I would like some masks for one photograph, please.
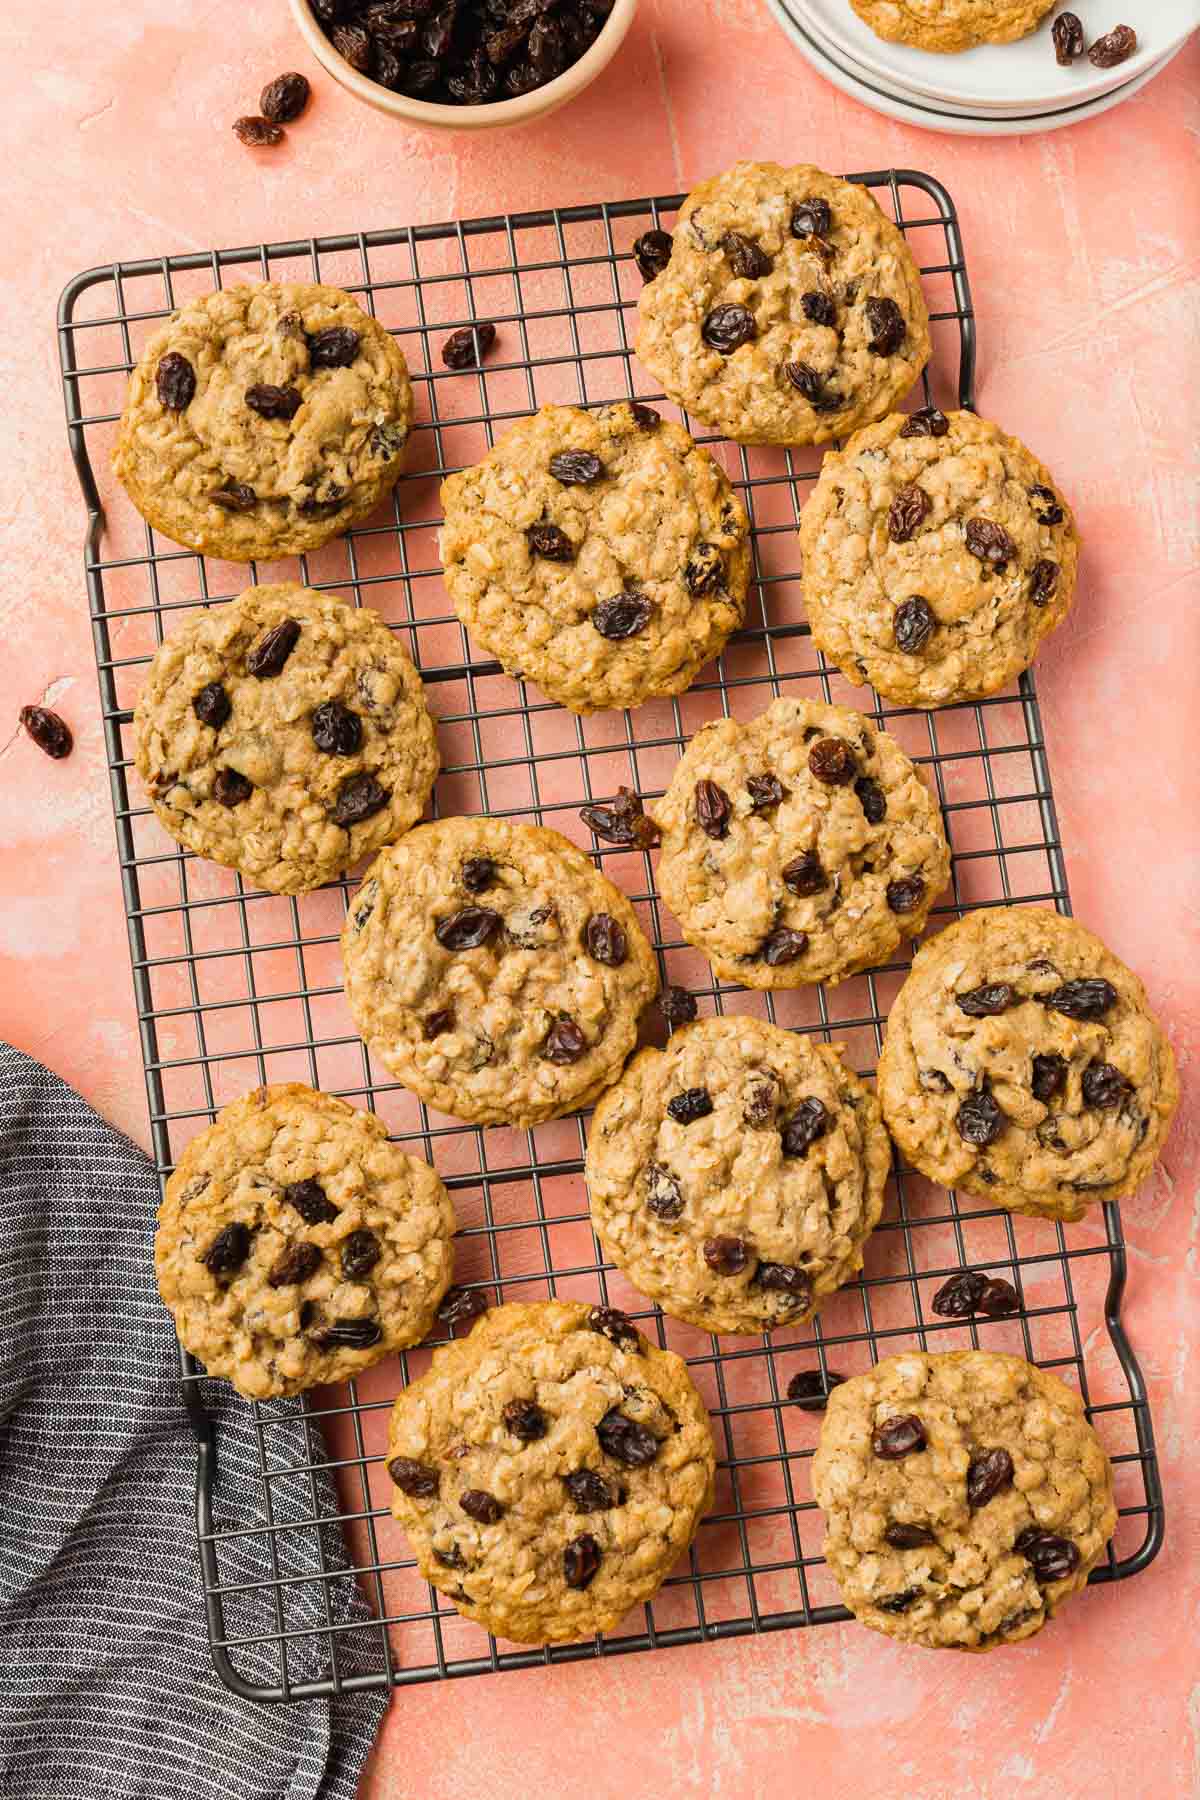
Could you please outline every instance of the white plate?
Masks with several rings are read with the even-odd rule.
[[[848,0],[790,0],[799,22],[835,54],[851,56],[880,86],[897,87],[935,102],[986,111],[997,105],[1021,105],[1027,113],[1077,106],[1127,85],[1158,64],[1200,26],[1200,0],[1154,0],[1148,5],[1131,0],[1081,0],[1075,9],[1082,18],[1089,45],[1120,22],[1130,23],[1138,32],[1138,49],[1126,62],[1110,70],[1098,70],[1084,57],[1065,70],[1057,65],[1051,38],[1051,20],[1060,8],[1056,4],[1037,31],[1013,44],[980,46],[958,54],[934,54],[883,41],[856,15]]]
[[[1015,117],[966,116],[938,112],[935,108],[915,103],[864,81],[835,58],[834,54],[816,41],[787,10],[783,0],[766,0],[767,5],[803,56],[820,73],[843,92],[885,116],[925,129],[956,135],[1024,135],[1059,129],[1103,114],[1143,88],[1170,61],[1182,45],[1138,77],[1117,90],[1086,104],[1052,112]]]

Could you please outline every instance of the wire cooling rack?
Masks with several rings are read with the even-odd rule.
[[[577,810],[630,784],[653,804],[690,735],[715,715],[753,716],[782,690],[853,704],[886,725],[934,780],[953,850],[953,881],[933,925],[980,904],[1070,905],[1033,679],[986,702],[922,714],[848,687],[814,650],[800,607],[796,523],[819,453],[737,448],[702,433],[745,498],[754,520],[755,577],[746,626],[684,697],[579,720],[479,657],[448,605],[437,559],[438,480],[481,456],[502,427],[548,400],[595,404],[626,396],[659,402],[631,355],[632,313],[641,284],[630,247],[649,225],[671,226],[679,196],[114,264],[76,277],[60,304],[60,341],[71,446],[90,515],[85,558],[155,1155],[165,1178],[188,1140],[226,1102],[258,1083],[299,1078],[377,1110],[397,1140],[436,1163],[458,1206],[457,1278],[497,1300],[576,1296],[624,1305],[661,1344],[684,1353],[711,1412],[721,1462],[716,1500],[686,1560],[653,1602],[606,1639],[536,1651],[495,1643],[422,1582],[390,1513],[383,1457],[390,1399],[428,1360],[427,1348],[384,1364],[349,1386],[253,1408],[261,1491],[245,1516],[213,1504],[219,1447],[208,1410],[213,1383],[181,1352],[184,1393],[199,1438],[197,1520],[207,1616],[216,1668],[234,1689],[261,1700],[294,1699],[817,1624],[847,1617],[820,1556],[821,1527],[808,1476],[819,1421],[784,1398],[793,1372],[818,1367],[849,1374],[904,1346],[1005,1348],[1022,1354],[1079,1386],[1116,1465],[1120,1525],[1094,1581],[1117,1581],[1146,1567],[1162,1543],[1162,1501],[1144,1384],[1118,1316],[1126,1262],[1117,1207],[1108,1204],[1069,1231],[962,1201],[900,1168],[863,1272],[808,1328],[719,1340],[660,1316],[603,1262],[590,1229],[581,1173],[586,1123],[571,1117],[525,1132],[467,1127],[428,1111],[371,1063],[344,1007],[336,945],[351,881],[293,900],[246,890],[237,875],[183,854],[162,832],[129,776],[131,707],[149,657],[166,632],[264,575],[190,554],[146,527],[106,471],[128,372],[152,330],[183,299],[235,279],[316,279],[346,288],[396,334],[415,378],[418,426],[391,508],[299,564],[299,579],[381,610],[421,668],[439,723],[444,766],[434,802],[439,815],[483,811],[552,824],[585,845],[634,900],[666,978],[692,988],[704,1013],[733,1008],[845,1043],[854,1066],[869,1074],[907,957],[834,988],[767,996],[719,986],[658,899],[649,855],[594,843]],[[897,170],[857,176],[902,226],[923,272],[935,344],[924,397],[973,404],[974,322],[959,230],[950,195],[926,174]],[[947,1323],[929,1311],[936,1287],[965,1265],[1014,1281],[1023,1309],[1011,1320]],[[452,328],[484,318],[497,324],[497,343],[480,370],[445,371],[439,347]],[[357,1583],[357,1612],[336,1606]]]

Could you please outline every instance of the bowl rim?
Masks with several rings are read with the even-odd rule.
[[[342,57],[322,30],[307,0],[288,0],[293,18],[310,51],[332,77],[364,103],[412,123],[459,130],[480,130],[492,126],[513,125],[529,121],[567,101],[598,76],[620,46],[637,9],[638,0],[616,0],[596,39],[582,57],[551,81],[525,94],[474,106],[430,102],[397,93],[357,71]]]

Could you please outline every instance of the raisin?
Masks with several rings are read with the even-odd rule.
[[[832,328],[836,322],[836,312],[834,304],[830,296],[822,292],[814,290],[803,293],[801,297],[801,306],[807,320],[812,323]]]
[[[729,231],[721,240],[721,248],[728,260],[734,275],[739,279],[752,280],[760,279],[770,274],[773,268],[772,259],[757,242],[735,231]]]
[[[246,389],[244,397],[248,407],[264,419],[291,420],[302,404],[302,396],[296,388],[289,386],[279,386],[268,384],[256,384]]]
[[[362,747],[362,722],[356,714],[339,702],[331,700],[320,704],[313,713],[311,723],[312,738],[316,749],[324,753],[346,756],[353,755]]]
[[[774,1081],[772,1078],[755,1089],[748,1099],[743,1112],[744,1121],[755,1129],[761,1128],[774,1121],[776,1109],[776,1091]]]
[[[383,1336],[382,1326],[378,1320],[369,1318],[345,1318],[335,1320],[318,1328],[311,1333],[313,1341],[319,1348],[341,1348],[368,1349],[380,1342]]]
[[[719,548],[710,542],[700,542],[695,545],[684,570],[684,581],[690,594],[696,598],[722,589],[725,577],[724,559]]]
[[[785,865],[781,872],[783,883],[790,891],[799,896],[815,895],[828,885],[828,877],[815,850],[807,850]]]
[[[939,1289],[932,1299],[931,1308],[936,1316],[953,1319],[969,1317],[976,1311],[977,1302],[987,1280],[979,1271],[971,1270],[951,1276]]]
[[[499,75],[488,59],[482,48],[477,48],[470,55],[465,63],[446,77],[446,85],[452,99],[467,105],[486,104],[495,97],[499,84]],[[397,85],[402,71],[402,66],[397,58]]]
[[[590,916],[585,929],[584,940],[589,955],[596,961],[606,966],[619,967],[627,960],[628,950],[627,936],[624,930],[610,914],[602,913]]]
[[[906,915],[918,909],[925,895],[925,883],[923,877],[917,873],[890,881],[886,888],[886,899],[888,907],[895,915]]]
[[[369,32],[360,24],[335,25],[329,39],[339,54],[359,73],[368,73],[371,65],[372,40]]]
[[[616,1484],[612,1484],[601,1475],[589,1469],[581,1469],[567,1474],[562,1479],[577,1512],[586,1513],[608,1510],[620,1503],[623,1492]]]
[[[212,784],[212,798],[225,807],[232,809],[249,799],[253,791],[253,787],[250,781],[238,771],[228,767],[223,767],[217,771]]]
[[[646,1168],[647,1210],[660,1220],[669,1221],[677,1219],[683,1213],[684,1203],[679,1181],[671,1172],[661,1164],[652,1163]]]
[[[277,145],[283,140],[285,134],[281,128],[268,119],[257,115],[244,115],[235,120],[232,129],[242,144],[249,147],[265,147]]]
[[[786,1121],[781,1134],[783,1154],[789,1157],[801,1157],[806,1155],[811,1146],[828,1132],[832,1124],[831,1116],[821,1100],[815,1096],[810,1096],[801,1102]]]
[[[212,503],[229,512],[245,513],[251,511],[257,503],[257,496],[255,490],[247,484],[230,481],[223,486],[208,491],[207,497]]]
[[[1084,1072],[1082,1078],[1082,1092],[1084,1103],[1089,1107],[1101,1110],[1114,1110],[1123,1104],[1134,1092],[1133,1084],[1112,1064],[1094,1060]]]
[[[1005,1317],[1020,1310],[1020,1297],[1012,1284],[1001,1278],[990,1278],[985,1280],[975,1303],[975,1311],[991,1318]]]
[[[900,488],[893,499],[889,509],[887,527],[890,540],[895,543],[903,543],[911,540],[931,510],[931,502],[927,493],[914,482]]]
[[[1031,570],[1029,596],[1031,604],[1040,607],[1047,605],[1056,591],[1059,575],[1059,565],[1048,559],[1040,559]]]
[[[921,1087],[927,1091],[945,1094],[952,1092],[952,1084],[941,1070],[934,1068],[928,1068],[920,1070],[919,1077]]]
[[[970,1017],[987,1017],[1001,1014],[1012,1006],[1016,997],[1014,989],[1008,983],[983,984],[956,996],[956,1004],[963,1013]]]
[[[315,369],[334,369],[350,366],[355,360],[359,352],[360,334],[352,328],[335,326],[323,329],[308,338],[310,366]]]
[[[966,1486],[968,1505],[973,1510],[978,1510],[1003,1489],[1012,1484],[1014,1476],[1014,1466],[1010,1454],[1004,1448],[996,1448],[982,1453],[971,1460],[967,1471]]]
[[[600,599],[591,615],[591,623],[601,636],[611,641],[621,641],[640,634],[648,623],[653,609],[651,601],[636,589],[626,589],[618,594]]]
[[[301,73],[289,71],[267,84],[260,94],[260,113],[274,124],[284,124],[292,122],[302,114],[310,98],[310,83]]]
[[[342,1243],[340,1253],[341,1272],[347,1281],[362,1281],[378,1263],[382,1254],[382,1247],[376,1234],[368,1228],[362,1227],[352,1232]]]
[[[556,480],[566,485],[591,485],[603,478],[605,472],[603,463],[599,457],[587,451],[566,451],[554,454],[549,460],[549,472]]]
[[[907,327],[904,317],[895,301],[886,297],[870,296],[866,301],[865,308],[871,336],[868,342],[868,350],[876,355],[887,356],[895,354],[905,339]]]
[[[887,800],[882,788],[873,778],[861,777],[854,782],[855,789],[868,824],[877,825],[887,816]]]
[[[579,1590],[586,1589],[599,1570],[602,1554],[600,1545],[594,1537],[585,1533],[568,1543],[563,1550],[564,1581],[568,1587]]]
[[[302,625],[296,619],[288,617],[272,628],[260,639],[247,655],[246,666],[249,673],[260,679],[272,678],[280,674],[300,638]]]
[[[1038,1584],[1043,1585],[1063,1579],[1071,1574],[1079,1564],[1080,1554],[1077,1545],[1070,1540],[1043,1530],[1036,1526],[1028,1526],[1020,1532],[1014,1542],[1014,1550],[1029,1561]]]
[[[885,1460],[901,1460],[911,1454],[923,1451],[928,1444],[924,1426],[915,1414],[893,1416],[877,1428],[873,1438],[873,1449],[876,1456]]]
[[[483,1490],[470,1489],[464,1491],[460,1496],[459,1504],[464,1512],[478,1523],[487,1525],[497,1523],[504,1514],[506,1508],[493,1495]]]
[[[1039,510],[1036,504],[1033,509],[1037,522],[1045,526],[1055,526],[1064,520],[1064,512],[1053,490],[1043,485],[1035,485],[1028,489],[1030,499],[1040,503],[1044,510]]]
[[[451,1569],[464,1569],[468,1566],[466,1560],[457,1544],[453,1543],[445,1549],[434,1546],[433,1553],[436,1560],[441,1566]]]
[[[929,405],[915,410],[910,416],[898,435],[902,438],[929,437],[943,437],[949,432],[949,422],[944,413],[935,406]]]
[[[658,1006],[670,1025],[678,1025],[692,1021],[697,1017],[698,1009],[696,998],[687,990],[677,985],[669,984],[663,988],[658,997]]]
[[[988,1089],[984,1088],[969,1096],[958,1109],[955,1120],[958,1132],[965,1142],[977,1147],[986,1147],[995,1142],[1002,1133],[1007,1122],[1005,1115]]]
[[[808,937],[805,932],[785,927],[778,927],[764,940],[758,951],[758,957],[772,967],[787,965],[799,959],[807,949]]]
[[[1068,981],[1050,992],[1036,996],[1044,1006],[1074,1020],[1099,1021],[1116,1003],[1118,996],[1114,986],[1103,978],[1083,978]]]
[[[744,1271],[749,1259],[749,1247],[743,1239],[730,1235],[720,1235],[705,1240],[702,1249],[705,1264],[718,1276],[732,1277]]]
[[[644,849],[654,848],[660,841],[660,828],[645,812],[641,798],[631,789],[622,785],[615,801],[608,806],[589,805],[581,809],[580,818],[599,837],[614,844],[635,846]]]
[[[606,1306],[594,1306],[589,1313],[587,1323],[589,1329],[605,1337],[615,1345],[621,1348],[640,1352],[642,1345],[641,1334],[626,1314],[618,1309]]]
[[[1062,1091],[1065,1085],[1067,1073],[1067,1064],[1065,1059],[1057,1053],[1037,1054],[1033,1058],[1031,1088],[1035,1098],[1045,1103]]]
[[[1077,15],[1068,11],[1061,14],[1055,19],[1052,29],[1052,34],[1057,64],[1062,67],[1068,67],[1084,52],[1085,40],[1083,26]]]
[[[440,1322],[452,1331],[459,1324],[475,1320],[488,1310],[490,1302],[487,1294],[481,1289],[455,1285],[447,1290],[438,1307],[437,1315]]]
[[[895,1594],[878,1598],[873,1602],[878,1609],[891,1614],[899,1614],[905,1612],[921,1597],[922,1591],[921,1587],[914,1587]]]
[[[667,1115],[677,1123],[685,1126],[712,1114],[714,1107],[709,1091],[703,1087],[694,1087],[680,1092],[669,1101],[666,1108]]]
[[[491,349],[496,339],[496,326],[490,322],[482,321],[475,324],[458,328],[447,337],[441,348],[441,359],[446,368],[457,371],[479,366],[483,358]]]
[[[643,1467],[654,1461],[659,1452],[659,1440],[645,1427],[614,1408],[609,1410],[599,1422],[596,1429],[601,1446],[606,1453],[627,1467]]]
[[[1135,30],[1127,25],[1119,24],[1111,31],[1094,42],[1088,51],[1088,60],[1097,68],[1106,70],[1122,64],[1137,49],[1137,36]]]
[[[462,884],[468,892],[475,894],[485,891],[493,885],[496,877],[496,864],[492,858],[484,856],[466,858],[462,864],[461,876]]]
[[[831,210],[827,200],[819,198],[809,198],[795,205],[790,216],[790,229],[793,236],[799,239],[814,237],[824,238],[828,236],[832,223]]]
[[[633,245],[633,254],[638,268],[645,282],[653,281],[667,266],[672,255],[673,243],[671,235],[660,229],[651,229],[638,236]]]
[[[894,638],[898,649],[907,654],[917,654],[924,648],[934,630],[936,619],[928,602],[923,596],[915,595],[897,606],[893,621]]]
[[[833,1388],[844,1383],[846,1377],[832,1370],[823,1372],[819,1368],[799,1371],[790,1380],[786,1391],[788,1400],[800,1406],[802,1410],[813,1412],[825,1412],[829,1394]]]
[[[806,1308],[811,1299],[811,1282],[806,1272],[799,1267],[766,1260],[758,1265],[755,1278],[758,1285],[767,1291],[785,1293]]]
[[[725,303],[716,307],[705,316],[701,326],[701,337],[707,346],[728,356],[756,336],[757,329],[754,317],[747,308],[736,303]]]
[[[891,1547],[899,1549],[914,1549],[930,1545],[936,1542],[936,1534],[928,1528],[920,1525],[893,1521],[884,1531],[884,1539]]]
[[[171,351],[166,353],[159,361],[156,372],[156,391],[159,402],[165,409],[178,412],[186,409],[194,396],[196,387],[195,371],[190,361],[178,352]]]
[[[786,792],[777,776],[771,773],[748,777],[746,785],[751,799],[753,812],[760,815],[779,806],[786,796]]]
[[[793,361],[782,364],[782,372],[792,387],[796,389],[818,413],[829,413],[837,411],[844,403],[844,397],[841,393],[826,387],[824,376],[803,361]]]
[[[404,1456],[396,1456],[386,1463],[387,1472],[394,1485],[411,1498],[427,1498],[437,1494],[439,1487],[439,1474],[435,1468]]]
[[[508,1431],[523,1443],[530,1443],[544,1438],[549,1429],[549,1418],[543,1409],[535,1401],[518,1399],[507,1403],[503,1410],[503,1420]]]
[[[455,1014],[452,1008],[438,1009],[427,1015],[423,1022],[423,1035],[426,1041],[432,1041],[455,1027]]]
[[[318,1246],[305,1240],[288,1245],[279,1255],[269,1270],[267,1277],[268,1285],[274,1289],[285,1286],[302,1284],[315,1272],[322,1260],[322,1252]]]
[[[584,1056],[588,1048],[587,1039],[578,1024],[566,1014],[560,1014],[550,1028],[542,1048],[542,1055],[548,1061],[559,1066],[566,1066],[576,1063]]]
[[[645,432],[655,432],[661,424],[661,415],[652,408],[636,401],[630,401],[628,407],[638,429]]]
[[[206,685],[195,694],[192,701],[193,712],[200,722],[214,729],[219,729],[229,718],[232,708],[227,692],[221,683],[214,681]]]
[[[361,773],[350,777],[342,784],[332,815],[333,823],[344,828],[350,828],[364,821],[384,808],[390,799],[390,793],[372,775]]]
[[[542,522],[527,529],[525,533],[530,552],[547,560],[566,563],[575,561],[576,549],[568,535],[554,524]]]
[[[1009,561],[1017,556],[1016,546],[1005,529],[993,521],[981,518],[971,518],[965,524],[965,541],[968,552],[982,562],[987,568],[1003,575]]]
[[[442,947],[453,952],[473,949],[489,942],[502,925],[501,916],[493,910],[480,907],[469,907],[436,922],[434,929],[437,940]]]
[[[282,1197],[285,1203],[293,1207],[308,1226],[329,1223],[338,1216],[338,1210],[328,1199],[322,1186],[313,1177],[284,1186]]]
[[[706,835],[715,840],[720,840],[726,836],[732,808],[729,796],[714,781],[703,779],[696,783],[694,792],[696,820]]]
[[[854,753],[850,744],[842,738],[830,736],[818,738],[812,745],[809,752],[808,763],[811,773],[825,785],[838,786],[847,784],[854,778],[857,768]]]
[[[213,1275],[232,1274],[243,1265],[250,1251],[251,1235],[247,1226],[240,1222],[233,1222],[220,1230],[199,1259]]]
[[[69,756],[73,747],[73,736],[65,721],[56,713],[40,706],[23,706],[18,713],[19,722],[36,746],[53,759],[60,760]],[[221,692],[217,684],[212,684]]]

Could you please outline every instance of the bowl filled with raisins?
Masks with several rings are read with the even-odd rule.
[[[636,10],[637,0],[288,0],[308,48],[329,73],[360,100],[406,123],[435,130],[474,130],[522,124],[557,109],[583,90],[605,67],[622,43]]]

